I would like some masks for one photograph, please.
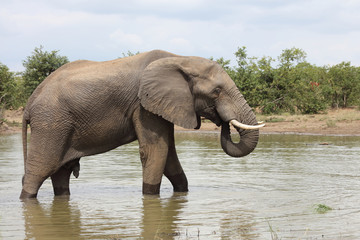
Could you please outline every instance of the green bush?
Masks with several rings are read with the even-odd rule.
[[[250,106],[259,109],[266,114],[288,112],[293,113],[297,112],[305,114],[312,114],[321,112],[325,110],[329,107],[339,107],[360,106],[360,68],[352,66],[348,61],[331,67],[319,67],[311,64],[306,61],[306,54],[303,50],[296,48],[287,49],[283,50],[277,60],[278,66],[274,67],[275,60],[270,57],[263,57],[259,59],[254,57],[248,57],[245,47],[241,47],[235,54],[237,61],[237,66],[230,67],[230,61],[221,58],[217,60],[224,68],[247,100]]]
[[[26,60],[23,63],[25,68],[25,72],[23,73],[25,96],[29,97],[38,85],[48,76],[54,71],[58,68],[65,64],[69,62],[67,57],[58,55],[59,51],[55,50],[50,52],[44,51],[42,46],[38,47],[40,48],[35,48],[35,49],[31,56],[28,56]]]
[[[23,85],[22,78],[16,74],[12,72],[9,71],[8,67],[3,64],[0,63],[0,107],[7,109],[12,108],[17,108],[24,104]]]
[[[261,110],[265,115],[284,112],[310,114],[319,113],[330,107],[343,107],[356,106],[360,107],[360,67],[352,66],[350,62],[345,62],[332,66],[319,67],[306,62],[306,54],[303,50],[296,48],[287,49],[283,50],[276,60],[266,56],[259,58],[248,56],[246,47],[239,47],[235,53],[237,66],[230,66],[230,60],[220,58],[216,60],[225,70],[233,80],[251,107]],[[58,55],[58,51],[46,52],[41,45],[23,62],[25,69],[22,75],[10,72],[6,66],[0,63],[0,108],[17,108],[24,104],[26,100],[40,83],[56,69],[68,62],[67,57]],[[123,57],[137,55],[138,53],[127,52]]]

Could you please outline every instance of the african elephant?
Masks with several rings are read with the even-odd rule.
[[[72,172],[78,178],[80,168],[79,161],[81,157],[105,152],[138,139],[140,156],[143,169],[143,185],[142,190],[144,194],[159,194],[161,181],[163,174],[169,179],[175,191],[182,192],[188,191],[188,182],[177,156],[174,141],[174,124],[190,129],[198,129],[201,123],[200,119],[201,115],[221,127],[221,144],[224,151],[230,156],[239,157],[249,154],[256,147],[259,135],[259,127],[254,114],[232,80],[218,63],[199,57],[185,57],[159,50],[155,50],[134,56],[105,62],[77,61],[64,65],[50,75],[38,86],[29,99],[23,115],[23,141],[25,174],[20,198],[36,198],[39,189],[45,179],[51,177],[55,195],[69,195],[69,179]],[[240,135],[241,139],[239,143],[233,143],[230,136],[229,121],[234,124]],[[31,127],[31,139],[27,150],[27,124]]]

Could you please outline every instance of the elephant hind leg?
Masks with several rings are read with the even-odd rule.
[[[22,191],[20,197],[20,199],[32,198],[36,198],[39,190],[44,181],[52,174],[56,171],[57,167],[56,164],[46,164],[48,163],[47,159],[50,159],[46,156],[42,156],[41,154],[37,154],[33,152],[29,152],[29,154],[25,163],[25,173],[22,180]]]
[[[49,176],[45,175],[42,175],[34,174],[30,172],[26,172],[24,176],[23,177],[22,183],[23,183],[22,191],[20,197],[20,199],[35,198],[37,197],[38,191],[43,183],[46,179]]]
[[[55,194],[68,191],[62,189],[68,189],[69,176],[73,170],[64,168],[61,167],[65,156],[68,153],[73,132],[72,128],[66,125],[56,125],[56,130],[50,122],[54,122],[44,118],[41,123],[35,122],[36,118],[31,124],[31,140],[29,144],[27,155],[25,159],[25,173],[23,181],[23,189],[20,198],[36,197],[37,194],[42,184],[50,175],[53,180],[53,185],[57,189]],[[39,113],[39,120],[43,113]]]
[[[69,188],[70,180],[70,176],[72,172],[76,178],[79,176],[80,165],[79,162],[80,158],[73,160],[59,168],[55,173],[51,175],[52,185],[53,183],[53,188],[55,196],[66,195],[70,195],[70,186]]]
[[[37,197],[37,193],[33,194],[35,193],[29,193],[27,192],[23,189],[22,189],[20,197],[20,199],[26,199],[35,198]]]

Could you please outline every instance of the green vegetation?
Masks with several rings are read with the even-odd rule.
[[[237,66],[231,67],[229,61],[222,58],[215,60],[220,63],[232,78],[251,106],[266,114],[270,114],[286,112],[295,113],[309,114],[322,112],[330,107],[336,108],[340,107],[343,108],[351,106],[360,106],[360,67],[354,67],[349,62],[345,62],[332,66],[327,66],[319,67],[311,64],[306,61],[306,53],[302,50],[297,48],[285,49],[276,60],[270,57],[265,57],[259,58],[247,56],[246,47],[241,47],[235,54],[237,61]]]
[[[25,68],[25,72],[22,75],[24,81],[24,85],[25,95],[28,98],[39,84],[56,69],[69,62],[67,57],[61,56],[58,55],[58,51],[52,51],[50,52],[44,51],[41,45],[40,48],[36,48],[30,57],[29,55],[26,60],[22,63]]]
[[[320,214],[324,214],[327,213],[327,212],[332,210],[332,208],[324,204],[319,204],[315,205],[315,212]]]
[[[335,127],[336,127],[336,121],[332,120],[328,120],[327,119],[326,124],[328,128]]]
[[[52,51],[50,52],[44,51],[42,45],[38,48],[35,48],[34,52],[23,61],[23,65],[25,68],[25,72],[18,73],[10,72],[7,66],[0,63],[0,113],[2,113],[4,109],[16,109],[25,105],[27,99],[35,89],[47,76],[65,63],[69,62],[67,57],[61,56],[58,55],[58,51]]]
[[[25,100],[23,93],[23,82],[21,76],[15,73],[9,71],[8,67],[0,63],[0,109],[4,108],[8,109],[9,108],[17,108],[24,104]]]
[[[345,62],[332,66],[316,66],[305,61],[307,55],[303,50],[296,48],[286,49],[275,59],[265,56],[260,58],[249,57],[245,47],[240,47],[235,53],[237,65],[231,66],[230,61],[222,58],[216,60],[227,72],[252,107],[265,114],[280,114],[285,112],[294,113],[310,114],[322,112],[329,108],[345,108],[351,106],[360,106],[360,67],[352,66],[350,62]],[[0,63],[0,109],[18,108],[25,105],[27,99],[38,85],[52,72],[69,61],[66,56],[60,56],[57,51],[46,52],[41,45],[33,51],[23,62],[26,71],[19,73],[14,73],[9,71],[8,67]],[[123,57],[132,56],[140,53],[124,52]]]

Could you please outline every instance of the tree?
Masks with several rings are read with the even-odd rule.
[[[5,105],[7,101],[7,99],[10,95],[11,90],[13,86],[13,74],[9,71],[8,67],[0,63],[0,105]]]
[[[250,59],[249,59],[247,54],[246,47],[245,48],[244,46],[240,48],[234,53],[236,57],[237,65],[238,66],[234,67],[233,71],[230,76],[232,77],[237,87],[247,100],[250,106],[254,107],[255,103],[253,101],[253,96],[251,93],[252,90],[256,85],[255,79],[253,78],[251,66],[252,63],[249,63]]]
[[[28,56],[26,60],[22,62],[24,67],[25,67],[25,71],[23,75],[25,89],[25,93],[26,97],[29,97],[38,85],[48,76],[54,71],[58,68],[65,64],[69,62],[67,57],[58,55],[59,50],[56,50],[49,52],[43,50],[43,46],[39,46],[41,47],[35,49],[31,56]]]
[[[266,113],[276,113],[284,111],[288,111],[294,113],[297,109],[294,101],[297,96],[297,88],[299,85],[301,78],[298,74],[297,66],[306,63],[306,54],[303,50],[296,48],[292,48],[283,50],[281,54],[278,58],[279,63],[279,67],[272,70],[272,81],[268,85],[268,102],[264,104],[263,111]]]
[[[360,82],[359,70],[356,67],[352,66],[350,62],[343,62],[341,63],[330,67],[328,74],[328,84],[330,85],[326,93],[331,100],[333,107],[347,107],[352,104],[359,104],[359,96],[360,92],[359,88]]]
[[[274,61],[271,57],[265,57],[265,56],[259,59],[254,58],[249,62],[252,63],[248,66],[249,78],[248,78],[252,83],[251,89],[247,90],[250,91],[248,94],[250,98],[249,102],[252,106],[256,107],[260,107],[262,110],[266,112],[267,107],[271,106],[273,102],[274,98],[274,89],[271,87],[274,81],[275,73],[275,69],[271,66]]]
[[[293,67],[295,65],[300,63],[305,62],[307,54],[306,53],[306,52],[301,49],[293,47],[294,48],[283,50],[281,54],[278,58],[278,59],[280,63],[280,67],[287,68]]]
[[[10,107],[16,108],[23,104],[24,103],[23,99],[22,82],[20,77],[19,77],[14,73],[9,71],[8,67],[0,63],[0,108],[7,108],[5,109],[12,108]]]
[[[128,50],[128,52],[126,53],[123,52],[122,55],[123,56],[118,58],[122,58],[134,56],[140,54],[140,52],[138,51],[134,53]]]
[[[295,82],[293,91],[292,96],[294,107],[303,114],[311,114],[318,113],[324,110],[328,107],[328,103],[325,100],[322,90],[324,86],[323,82],[326,77],[326,72],[324,68],[321,68],[306,62],[304,62],[296,65],[293,69],[291,76]]]
[[[293,113],[299,111],[302,113],[316,113],[325,109],[326,106],[319,82],[324,73],[321,69],[306,62],[306,54],[303,50],[295,48],[287,49],[283,50],[281,54],[278,58],[279,64],[276,69],[272,66],[275,61],[273,58],[265,56],[259,59],[254,57],[249,58],[246,53],[246,48],[242,47],[234,54],[237,58],[238,66],[236,69],[235,79],[239,89],[252,107],[259,107],[263,113],[276,113],[288,111]]]

